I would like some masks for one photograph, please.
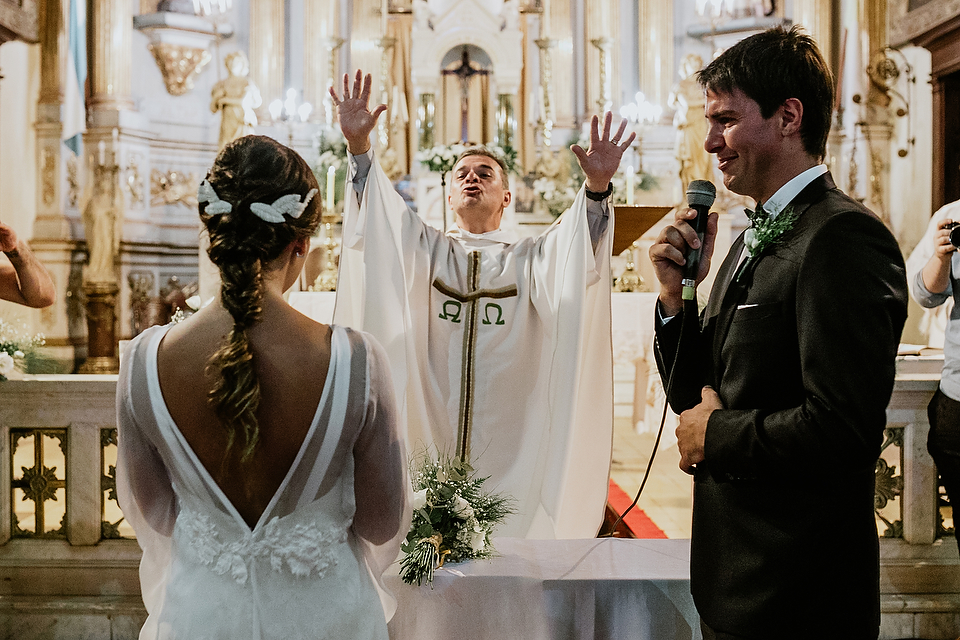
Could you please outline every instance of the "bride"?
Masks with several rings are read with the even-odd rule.
[[[330,638],[387,639],[386,622],[396,605],[379,583],[384,568],[395,560],[409,523],[408,490],[393,391],[383,350],[367,333],[316,323],[290,307],[281,296],[296,281],[321,215],[316,180],[306,162],[294,151],[264,136],[246,136],[224,147],[199,189],[200,215],[210,237],[209,257],[221,272],[221,295],[185,322],[146,330],[132,342],[122,364],[117,393],[119,435],[118,498],[143,550],[140,574],[143,598],[149,615],[140,638]]]

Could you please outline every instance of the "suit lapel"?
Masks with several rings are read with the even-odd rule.
[[[707,383],[719,390],[724,371],[722,359],[722,350],[733,318],[737,308],[746,298],[755,277],[764,277],[760,268],[761,261],[770,253],[761,254],[751,268],[753,272],[743,283],[734,280],[738,265],[738,259],[743,247],[743,235],[742,232],[732,247],[718,274],[718,279],[724,283],[723,288],[716,289],[716,295],[711,293],[703,330],[713,326],[712,351],[713,363],[712,374],[715,379]],[[837,189],[832,177],[828,172],[811,181],[790,203],[800,217],[812,204],[821,200],[828,190]],[[777,247],[773,247],[769,252],[775,252]]]
[[[743,292],[742,287],[733,280],[738,268],[739,258],[744,249],[743,233],[741,233],[732,246],[719,271],[706,308],[703,329],[708,335],[712,332],[711,355],[713,365],[710,370],[706,384],[718,389],[721,376],[721,361],[720,356],[727,329],[733,313]],[[715,379],[710,379],[711,374]]]

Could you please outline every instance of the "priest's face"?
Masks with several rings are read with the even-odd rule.
[[[451,190],[448,201],[456,215],[459,228],[472,233],[481,233],[498,229],[503,210],[511,201],[511,192],[505,188],[501,168],[497,161],[492,158],[481,155],[470,155],[461,159],[454,168]]]

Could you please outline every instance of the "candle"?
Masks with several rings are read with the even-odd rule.
[[[334,208],[335,181],[336,169],[334,166],[329,166],[327,171],[326,194],[326,205],[327,215],[332,215]]]
[[[98,166],[105,166],[105,158],[106,146],[104,141],[100,140],[98,143]]]
[[[634,205],[634,175],[635,177],[634,167],[631,165],[627,167],[626,178],[626,204],[630,206]]]
[[[550,29],[550,4],[549,0],[544,0],[542,7],[541,22],[541,32],[540,37],[545,39],[549,37]]]
[[[610,21],[609,8],[609,0],[600,0],[600,24],[602,32],[609,32],[613,26]]]
[[[330,35],[334,37],[337,35],[338,31],[336,19],[336,7],[339,0],[328,0],[328,8],[329,12],[328,19],[330,26],[331,31]]]
[[[387,23],[389,10],[388,5],[389,0],[382,0],[381,5],[381,33],[382,37],[387,37]]]

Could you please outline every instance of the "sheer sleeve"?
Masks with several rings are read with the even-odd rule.
[[[143,551],[140,570],[142,596],[148,614],[161,610],[169,570],[171,553],[171,536],[177,515],[177,502],[166,466],[159,452],[147,435],[147,418],[137,420],[139,415],[150,414],[149,424],[153,424],[148,390],[144,380],[145,350],[154,331],[147,331],[131,344],[120,370],[116,398],[118,433],[117,498],[125,518],[135,531],[138,543]],[[145,625],[141,638],[153,636]]]
[[[411,518],[411,493],[407,473],[405,446],[400,435],[399,419],[388,362],[383,348],[368,334],[364,334],[364,341],[367,347],[367,402],[364,423],[354,446],[356,511],[353,528],[361,542],[368,567],[378,584],[386,616],[390,619],[396,607],[395,601],[382,584],[382,574],[398,557],[400,545],[408,530]]]

